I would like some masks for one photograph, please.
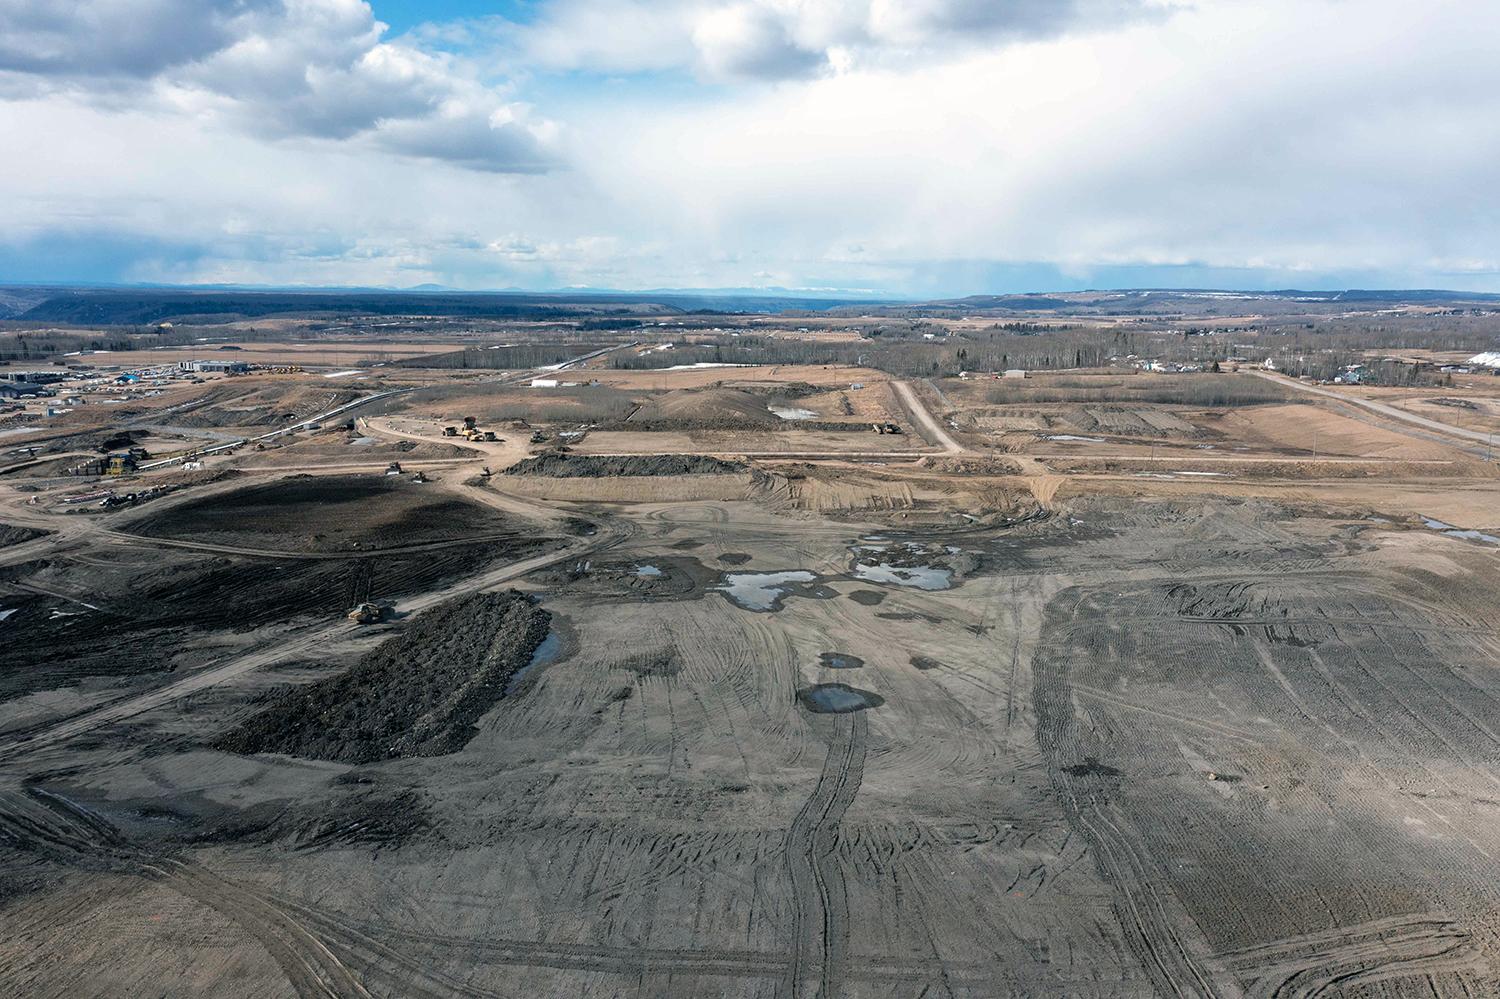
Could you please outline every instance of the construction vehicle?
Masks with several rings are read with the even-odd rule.
[[[417,471],[413,477],[412,481],[416,483],[426,483],[429,481],[422,471]]]
[[[117,476],[135,472],[137,468],[137,462],[133,454],[125,452],[108,455],[104,469],[104,475]]]
[[[357,624],[371,624],[380,622],[384,616],[384,609],[379,605],[364,601],[348,612],[347,618]]]
[[[477,418],[470,416],[463,418],[463,423],[466,430],[471,430],[476,428],[477,424]]]
[[[481,432],[473,428],[466,428],[463,433],[463,435],[466,441],[473,442],[481,439],[482,435]]]
[[[498,442],[499,440],[493,431],[484,431],[481,438],[486,442]]]
[[[890,434],[899,435],[903,433],[899,425],[889,422],[876,422],[871,425],[872,431],[878,434]]]
[[[458,436],[457,428],[453,426],[445,426],[442,430],[442,436],[447,437],[454,437]]]
[[[399,462],[393,461],[388,466],[385,473],[387,475],[402,475],[402,469]]]

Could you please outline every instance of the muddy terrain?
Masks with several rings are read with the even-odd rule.
[[[1500,994],[1500,523],[1500,473],[1480,456],[1294,393],[1300,383],[1251,375],[1193,385],[1147,374],[909,379],[835,366],[746,370],[613,371],[606,357],[553,397],[525,372],[457,369],[453,390],[405,365],[420,400],[299,441],[119,478],[0,480],[0,875],[0,996],[678,997],[1311,996],[1350,999]],[[304,418],[362,391],[312,377],[212,385],[173,424],[226,427]],[[502,440],[446,436],[470,407]],[[173,487],[117,509],[108,495],[159,483]],[[803,433],[841,420],[863,432]]]

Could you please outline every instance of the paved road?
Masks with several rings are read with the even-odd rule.
[[[1318,395],[1363,408],[1384,416],[1452,436],[1459,437],[1488,445],[1493,441],[1494,434],[1470,430],[1417,415],[1387,404],[1312,385],[1296,380],[1264,372],[1253,371],[1258,377],[1311,394]]]
[[[930,413],[910,385],[906,381],[894,380],[890,383],[902,399],[914,418],[922,427],[931,440],[937,443],[949,453],[962,453],[965,449],[949,435],[939,420]]]

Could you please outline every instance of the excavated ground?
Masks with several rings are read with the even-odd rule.
[[[468,537],[521,536],[531,528],[490,508],[463,501],[429,483],[419,483],[400,475],[327,476],[300,475],[209,497],[150,513],[131,527],[134,532],[155,537],[237,547],[293,551],[326,552],[401,548]]]
[[[893,531],[745,502],[666,503],[626,509],[631,529],[526,580],[547,608],[512,595],[478,596],[390,626],[400,636],[246,675],[63,744],[0,752],[0,972],[12,994],[295,995],[1154,996],[1472,997],[1500,992],[1500,720],[1500,563],[1485,543],[1291,504],[1206,498],[1177,502],[1136,498],[1075,501],[1018,524]],[[731,573],[776,598],[744,606],[722,588]],[[682,599],[637,599],[683,584]]]

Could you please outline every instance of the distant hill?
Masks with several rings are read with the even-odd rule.
[[[847,299],[656,293],[508,293],[345,291],[278,291],[95,288],[89,289],[47,289],[43,297],[27,289],[8,289],[13,304],[0,318],[85,325],[140,325],[191,317],[224,319],[317,314],[522,319],[565,319],[611,315],[810,311],[851,304]],[[0,309],[8,300],[0,297]]]

